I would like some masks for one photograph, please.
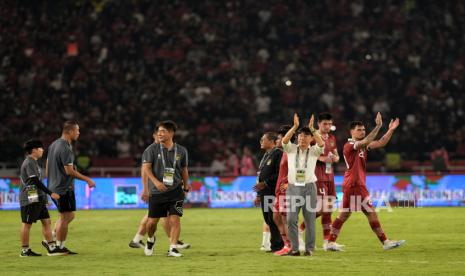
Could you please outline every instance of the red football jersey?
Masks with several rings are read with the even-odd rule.
[[[331,171],[328,175],[326,172],[326,163],[318,161],[317,162],[315,169],[315,174],[319,182],[320,181],[327,181],[334,182],[334,173],[333,166],[331,167]],[[331,152],[335,150],[333,149],[337,149],[336,140],[336,139],[333,135],[329,134],[326,139],[322,136],[322,138],[325,144],[324,147],[324,153],[320,156],[324,156],[324,157],[328,156],[329,152]]]
[[[355,149],[354,146],[356,141],[350,138],[344,146],[343,153],[344,159],[346,163],[347,169],[344,175],[343,185],[350,186],[366,186],[366,168],[367,152],[366,148],[360,149]]]
[[[283,154],[280,163],[280,167],[277,181],[275,190],[275,194],[281,194],[280,189],[280,185],[283,183],[288,183],[288,178],[287,180],[288,174],[288,157],[286,152],[283,152]]]

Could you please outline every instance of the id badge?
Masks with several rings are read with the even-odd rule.
[[[27,190],[28,202],[30,203],[34,203],[39,202],[39,197],[36,186],[34,185],[29,185],[28,187],[27,185]]]
[[[298,170],[300,169],[296,170],[296,181],[295,185],[298,186],[305,186],[305,170]]]
[[[172,186],[174,182],[174,168],[165,168],[163,178],[163,183],[167,186]]]
[[[260,172],[260,171],[257,172],[256,183],[257,185],[259,182]]]

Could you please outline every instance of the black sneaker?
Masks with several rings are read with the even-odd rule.
[[[312,256],[313,255],[312,251],[305,251],[304,254],[304,256]]]
[[[134,248],[143,248],[145,247],[145,243],[142,240],[137,243],[132,240],[131,241],[129,244],[129,247]]]
[[[65,250],[61,249],[57,246],[52,250],[51,251],[50,246],[46,241],[42,241],[41,243],[47,250],[47,255],[50,256],[56,256],[67,255],[67,252]]]
[[[63,248],[64,249],[58,248],[60,247],[55,247],[55,249],[51,250],[46,254],[49,256],[65,256],[63,255],[74,254],[72,253],[70,253]],[[74,253],[75,254],[77,254],[78,253]]]
[[[43,255],[33,252],[30,248],[26,251],[21,250],[23,251],[21,251],[20,257],[32,257],[41,256]]]
[[[42,241],[41,244],[44,245],[42,246],[46,248],[49,253],[50,251],[50,249],[48,243],[46,241]]]
[[[291,251],[286,255],[291,256],[300,256],[300,251]]]
[[[71,252],[68,248],[65,247],[61,248],[62,251],[69,255],[74,255],[79,253],[77,253],[72,251]]]
[[[177,248],[180,249],[187,249],[191,247],[191,245],[187,243],[185,243],[180,240],[178,240],[177,244]]]

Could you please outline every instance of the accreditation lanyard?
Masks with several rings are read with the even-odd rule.
[[[307,167],[309,151],[309,150],[307,147],[305,158],[305,165],[303,169],[299,169],[299,164],[300,148],[297,148],[297,152],[295,161],[296,171],[296,180],[295,185],[298,186],[304,186],[305,184],[305,175]]]
[[[164,172],[163,177],[163,183],[168,186],[172,186],[174,182],[174,177],[176,165],[177,157],[177,146],[178,145],[174,144],[174,156],[173,167],[171,168],[166,168],[166,162],[165,160],[163,148],[161,142],[160,145],[160,151],[163,167]]]

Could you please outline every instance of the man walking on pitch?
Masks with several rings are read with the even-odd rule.
[[[315,174],[317,177],[317,194],[319,199],[321,199],[321,212],[316,216],[320,215],[323,232],[323,249],[325,249],[329,238],[331,226],[331,216],[333,205],[336,199],[336,192],[334,178],[333,163],[337,163],[340,159],[338,154],[336,140],[335,136],[330,133],[333,122],[332,115],[328,113],[322,113],[318,115],[318,132],[321,136],[325,144],[324,153],[318,157],[318,161],[315,170]],[[339,245],[338,246],[343,247],[343,245]]]
[[[48,180],[48,187],[52,192],[61,195],[57,202],[57,208],[59,213],[59,217],[56,223],[56,232],[57,246],[65,251],[69,254],[76,254],[65,247],[68,231],[68,226],[75,217],[76,206],[76,202],[74,190],[74,179],[76,178],[85,181],[90,188],[95,187],[95,182],[90,178],[79,173],[74,166],[75,156],[72,149],[72,142],[78,140],[80,133],[79,124],[74,121],[66,121],[63,126],[62,136],[51,144],[48,150],[48,156],[46,165],[46,169]]]
[[[47,255],[51,256],[62,255],[67,253],[59,249],[55,244],[52,237],[50,216],[46,206],[47,202],[47,194],[56,200],[61,197],[57,194],[51,192],[43,183],[43,173],[37,162],[42,156],[44,151],[42,142],[38,140],[29,140],[24,145],[24,149],[27,155],[21,166],[20,173],[20,200],[22,224],[21,231],[21,238],[22,248],[20,257],[42,256],[33,252],[29,246],[29,242],[30,230],[32,226],[37,220],[41,220],[42,224],[42,232],[45,239],[42,244],[48,251]]]
[[[287,196],[289,199],[287,219],[288,225],[288,235],[291,242],[291,250],[288,255],[293,256],[299,256],[298,223],[298,217],[301,207],[306,227],[306,238],[305,251],[304,255],[311,256],[315,246],[315,215],[317,202],[316,191],[316,184],[315,167],[318,157],[323,153],[324,147],[324,142],[314,128],[314,116],[312,115],[308,126],[300,129],[298,133],[298,144],[293,144],[290,140],[299,127],[299,118],[295,113],[293,127],[288,131],[282,141],[283,145],[283,150],[288,154],[288,181]],[[316,145],[310,146],[314,137]]]
[[[148,239],[144,252],[147,256],[153,255],[153,248],[155,241],[155,234],[158,222],[163,217],[167,217],[171,227],[170,240],[170,247],[167,256],[172,257],[181,257],[182,255],[177,249],[181,248],[177,243],[179,239],[181,229],[180,222],[180,218],[183,214],[183,202],[185,197],[185,193],[189,192],[188,157],[188,152],[184,147],[173,142],[173,138],[177,128],[176,124],[172,121],[165,121],[157,124],[157,136],[159,140],[159,144],[151,144],[144,152],[142,158],[142,172],[148,176],[150,190],[149,209],[147,228]]]
[[[145,248],[145,244],[142,240],[144,237],[147,231],[148,213],[140,220],[139,224],[138,229],[133,239],[129,242],[129,247],[134,248]],[[141,199],[145,202],[149,202],[150,189],[148,183],[148,177],[141,168],[141,181],[143,185],[143,190],[141,194]],[[165,218],[163,221],[163,228],[169,240],[170,238],[171,228],[167,219]],[[176,243],[178,244],[178,249],[188,249],[191,245],[180,240]],[[157,129],[155,129],[152,136],[154,140],[153,144],[158,144]]]
[[[352,211],[363,211],[367,218],[372,230],[376,235],[383,246],[383,249],[387,250],[401,246],[406,240],[395,241],[387,239],[386,235],[381,227],[376,211],[372,205],[366,185],[366,163],[368,151],[383,147],[388,143],[399,124],[399,119],[391,120],[388,131],[381,139],[374,141],[382,125],[382,116],[378,112],[375,120],[376,126],[367,137],[365,134],[365,127],[363,123],[359,121],[350,122],[350,131],[351,137],[344,146],[343,151],[344,158],[347,166],[347,169],[344,175],[343,186],[343,198],[342,205],[343,209],[332,225],[330,237],[326,249],[333,251],[343,251],[335,242],[345,221],[350,217]]]

